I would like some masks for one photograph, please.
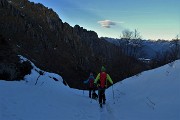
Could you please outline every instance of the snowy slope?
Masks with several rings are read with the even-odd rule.
[[[155,69],[150,71],[144,72],[138,76],[136,76],[127,79],[122,82],[115,85],[116,95],[117,105],[121,115],[120,117],[125,120],[157,120],[179,120],[180,118],[180,73],[179,75],[180,67],[180,61],[177,61],[172,64],[166,65],[160,68]],[[117,111],[115,111],[116,113],[117,115]]]
[[[39,84],[35,85],[36,80],[39,75],[36,70],[39,69],[34,66],[34,68],[31,75],[26,76],[26,81],[14,82],[0,81],[0,120],[179,120],[180,118],[180,78],[180,73],[179,75],[180,67],[180,60],[171,64],[149,71],[144,72],[136,76],[127,79],[114,85],[106,90],[107,102],[103,109],[100,109],[97,101],[89,99],[87,90],[84,93],[80,90],[72,89],[62,83],[62,79],[59,75],[52,73],[45,72],[43,76],[39,77],[38,83]],[[54,81],[51,77],[55,77],[59,81]],[[113,95],[113,90],[114,92],[114,98]]]
[[[87,120],[96,119],[98,115],[99,112],[95,103],[93,106],[87,96],[79,95],[77,90],[70,89],[69,87],[64,85],[62,82],[62,78],[56,74],[50,73],[45,72],[43,76],[39,77],[38,83],[36,86],[35,84],[39,74],[36,70],[40,70],[34,66],[34,69],[32,70],[32,74],[25,77],[27,81],[16,82],[0,81],[0,120],[74,120],[74,118],[78,120],[82,120],[87,119]],[[49,77],[54,77],[58,79],[60,81],[55,81],[51,78]],[[91,114],[88,110],[93,110],[95,114]]]

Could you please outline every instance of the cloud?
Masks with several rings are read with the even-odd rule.
[[[109,20],[104,20],[102,21],[98,21],[98,22],[102,27],[107,28],[111,28],[111,26],[114,26],[118,23],[125,23],[123,22],[117,22]]]
[[[98,21],[98,22],[101,26],[105,28],[109,28],[114,25],[116,25],[116,23],[112,21],[108,20],[104,20],[102,21]]]

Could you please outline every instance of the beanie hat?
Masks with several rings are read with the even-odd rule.
[[[104,66],[102,66],[101,69],[102,72],[105,72],[106,70]]]

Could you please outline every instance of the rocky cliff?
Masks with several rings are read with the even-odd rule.
[[[118,69],[121,68],[121,61],[125,58],[131,61],[131,60],[122,54],[120,48],[102,39],[98,38],[98,34],[93,31],[88,31],[78,25],[72,27],[67,23],[63,23],[57,14],[53,10],[46,7],[41,4],[36,4],[27,0],[0,0],[0,33],[12,47],[13,51],[16,55],[20,54],[28,58],[39,67],[44,70],[57,73],[61,75],[67,82],[71,87],[82,88],[82,81],[86,79],[91,71],[95,73],[95,76],[99,72],[102,65],[106,66],[109,73],[114,81],[120,80],[122,70]],[[132,69],[136,67],[134,65]],[[0,61],[2,63],[4,61]]]

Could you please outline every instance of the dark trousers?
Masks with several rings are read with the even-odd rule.
[[[93,97],[92,96],[92,90],[94,94],[95,90],[94,88],[89,88],[89,98]]]
[[[105,88],[99,88],[98,91],[99,100],[99,104],[103,104],[101,103],[105,104],[106,99],[105,96]]]

